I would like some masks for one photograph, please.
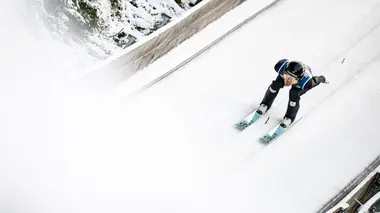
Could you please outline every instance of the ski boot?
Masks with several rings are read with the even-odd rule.
[[[256,111],[258,114],[262,115],[266,113],[268,108],[267,105],[263,104],[262,103]]]
[[[292,121],[290,118],[286,117],[284,117],[281,122],[280,126],[284,128],[287,128],[291,125]]]

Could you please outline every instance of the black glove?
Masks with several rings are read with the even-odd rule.
[[[324,77],[326,76],[321,75],[320,77],[322,81],[321,82],[321,83],[328,84],[329,84],[329,81]]]

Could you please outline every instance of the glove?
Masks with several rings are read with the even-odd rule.
[[[321,83],[327,84],[331,83],[324,77],[326,76],[321,75],[320,78],[322,79]]]

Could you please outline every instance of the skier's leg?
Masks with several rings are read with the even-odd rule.
[[[289,99],[287,111],[284,117],[290,118],[292,123],[295,119],[297,114],[300,107],[300,97],[310,90],[311,89],[299,89],[294,87],[293,86],[289,92]]]
[[[264,104],[267,106],[267,110],[269,110],[271,107],[280,89],[284,87],[284,82],[283,78],[279,75],[277,77],[271,84],[268,88],[263,99],[259,105]]]
[[[293,87],[292,87],[289,92],[289,98],[287,110],[285,115],[284,118],[290,118],[292,123],[295,119],[299,110],[300,106],[300,98],[306,91]]]

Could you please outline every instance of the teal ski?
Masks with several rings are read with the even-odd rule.
[[[288,130],[289,127],[283,127],[280,122],[279,124],[278,124],[268,132],[260,138],[260,142],[261,141],[266,144],[270,144],[268,143],[272,142],[279,137]]]
[[[239,122],[236,124],[235,125],[236,128],[240,130],[243,130],[251,125],[257,121],[264,116],[262,115],[264,114],[259,113],[256,111],[254,111],[244,118]]]
[[[278,138],[282,135],[287,131],[299,121],[303,118],[301,117],[294,122],[288,126],[283,125],[281,122],[279,123],[273,128],[261,137],[260,136],[260,141],[264,143],[264,144],[268,144],[272,142]]]

